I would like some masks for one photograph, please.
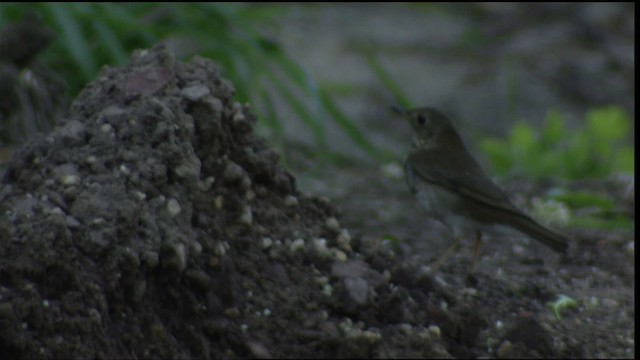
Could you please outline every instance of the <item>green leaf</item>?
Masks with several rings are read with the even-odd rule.
[[[633,148],[629,147],[625,147],[625,148],[618,150],[614,158],[612,167],[614,171],[617,171],[630,174],[635,174],[635,153]]]
[[[536,142],[535,135],[533,130],[527,123],[523,122],[517,122],[513,127],[511,131],[510,138],[510,144],[513,149],[517,151],[521,155],[527,154],[529,152],[536,146]]]
[[[481,142],[480,146],[483,152],[487,154],[490,160],[495,171],[500,175],[506,175],[509,170],[513,168],[511,153],[505,141],[497,139],[486,139]]]
[[[128,54],[127,54],[117,36],[108,25],[101,21],[97,20],[93,22],[93,26],[99,36],[101,41],[107,48],[111,59],[111,63],[119,65],[122,65],[126,63],[128,59]]]
[[[624,109],[618,106],[611,106],[592,110],[587,113],[587,129],[596,141],[610,143],[622,139],[630,134],[630,121]]]
[[[548,307],[553,311],[557,319],[560,320],[561,318],[561,312],[566,309],[575,308],[578,306],[578,302],[572,298],[568,296],[561,294],[557,298],[554,302],[548,303]]]
[[[568,225],[573,227],[586,228],[590,228],[606,230],[610,231],[617,230],[634,230],[634,220],[624,216],[619,215],[608,219],[604,219],[600,217],[577,217],[575,216],[570,219]]]
[[[553,199],[557,200],[566,204],[571,208],[579,208],[596,206],[604,210],[609,210],[613,208],[615,204],[614,204],[613,200],[600,195],[588,192],[567,192],[569,193],[560,194],[552,196]]]
[[[543,129],[541,141],[545,144],[551,146],[558,144],[562,140],[565,135],[565,131],[564,120],[562,115],[559,111],[551,110],[547,116],[545,125]]]

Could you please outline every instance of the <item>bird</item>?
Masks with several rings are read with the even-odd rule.
[[[499,232],[512,234],[513,230],[539,241],[555,251],[564,254],[568,252],[569,242],[567,237],[540,224],[514,205],[503,191],[487,175],[468,150],[453,123],[446,115],[431,107],[408,109],[393,107],[394,111],[404,117],[412,125],[413,145],[404,162],[405,179],[411,191],[427,214],[444,224],[452,233],[456,240],[445,252],[431,269],[434,273],[466,233],[475,232],[476,242],[471,272],[474,272],[483,232]]]

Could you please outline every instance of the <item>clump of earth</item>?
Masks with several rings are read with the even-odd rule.
[[[106,69],[78,96],[65,120],[52,132],[31,141],[13,155],[0,184],[0,358],[175,358],[362,357],[530,357],[585,356],[581,344],[563,332],[546,305],[557,296],[553,282],[509,282],[482,276],[467,284],[462,275],[453,287],[430,273],[423,260],[402,256],[390,242],[367,241],[340,225],[340,216],[328,201],[307,196],[297,190],[295,180],[278,162],[278,155],[252,131],[256,118],[247,106],[234,101],[234,89],[211,61],[197,56],[185,64],[177,61],[165,45],[135,53],[128,67]],[[546,267],[535,263],[544,276],[551,277]]]

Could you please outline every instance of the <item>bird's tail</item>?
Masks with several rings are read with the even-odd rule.
[[[516,229],[537,240],[556,251],[561,253],[566,254],[568,249],[568,240],[565,236],[555,232],[539,224],[534,220],[526,216],[518,216],[518,220],[511,224],[516,228]]]

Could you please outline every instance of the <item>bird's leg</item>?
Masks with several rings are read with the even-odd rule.
[[[455,248],[459,245],[461,241],[461,237],[457,237],[454,243],[448,247],[445,251],[431,267],[431,274],[435,275],[446,258],[448,258],[452,252],[454,248]]]
[[[481,244],[482,232],[478,230],[476,232],[476,240],[475,244],[474,253],[471,270],[470,272],[471,274],[475,273],[476,263],[477,265],[477,259],[479,255]]]

